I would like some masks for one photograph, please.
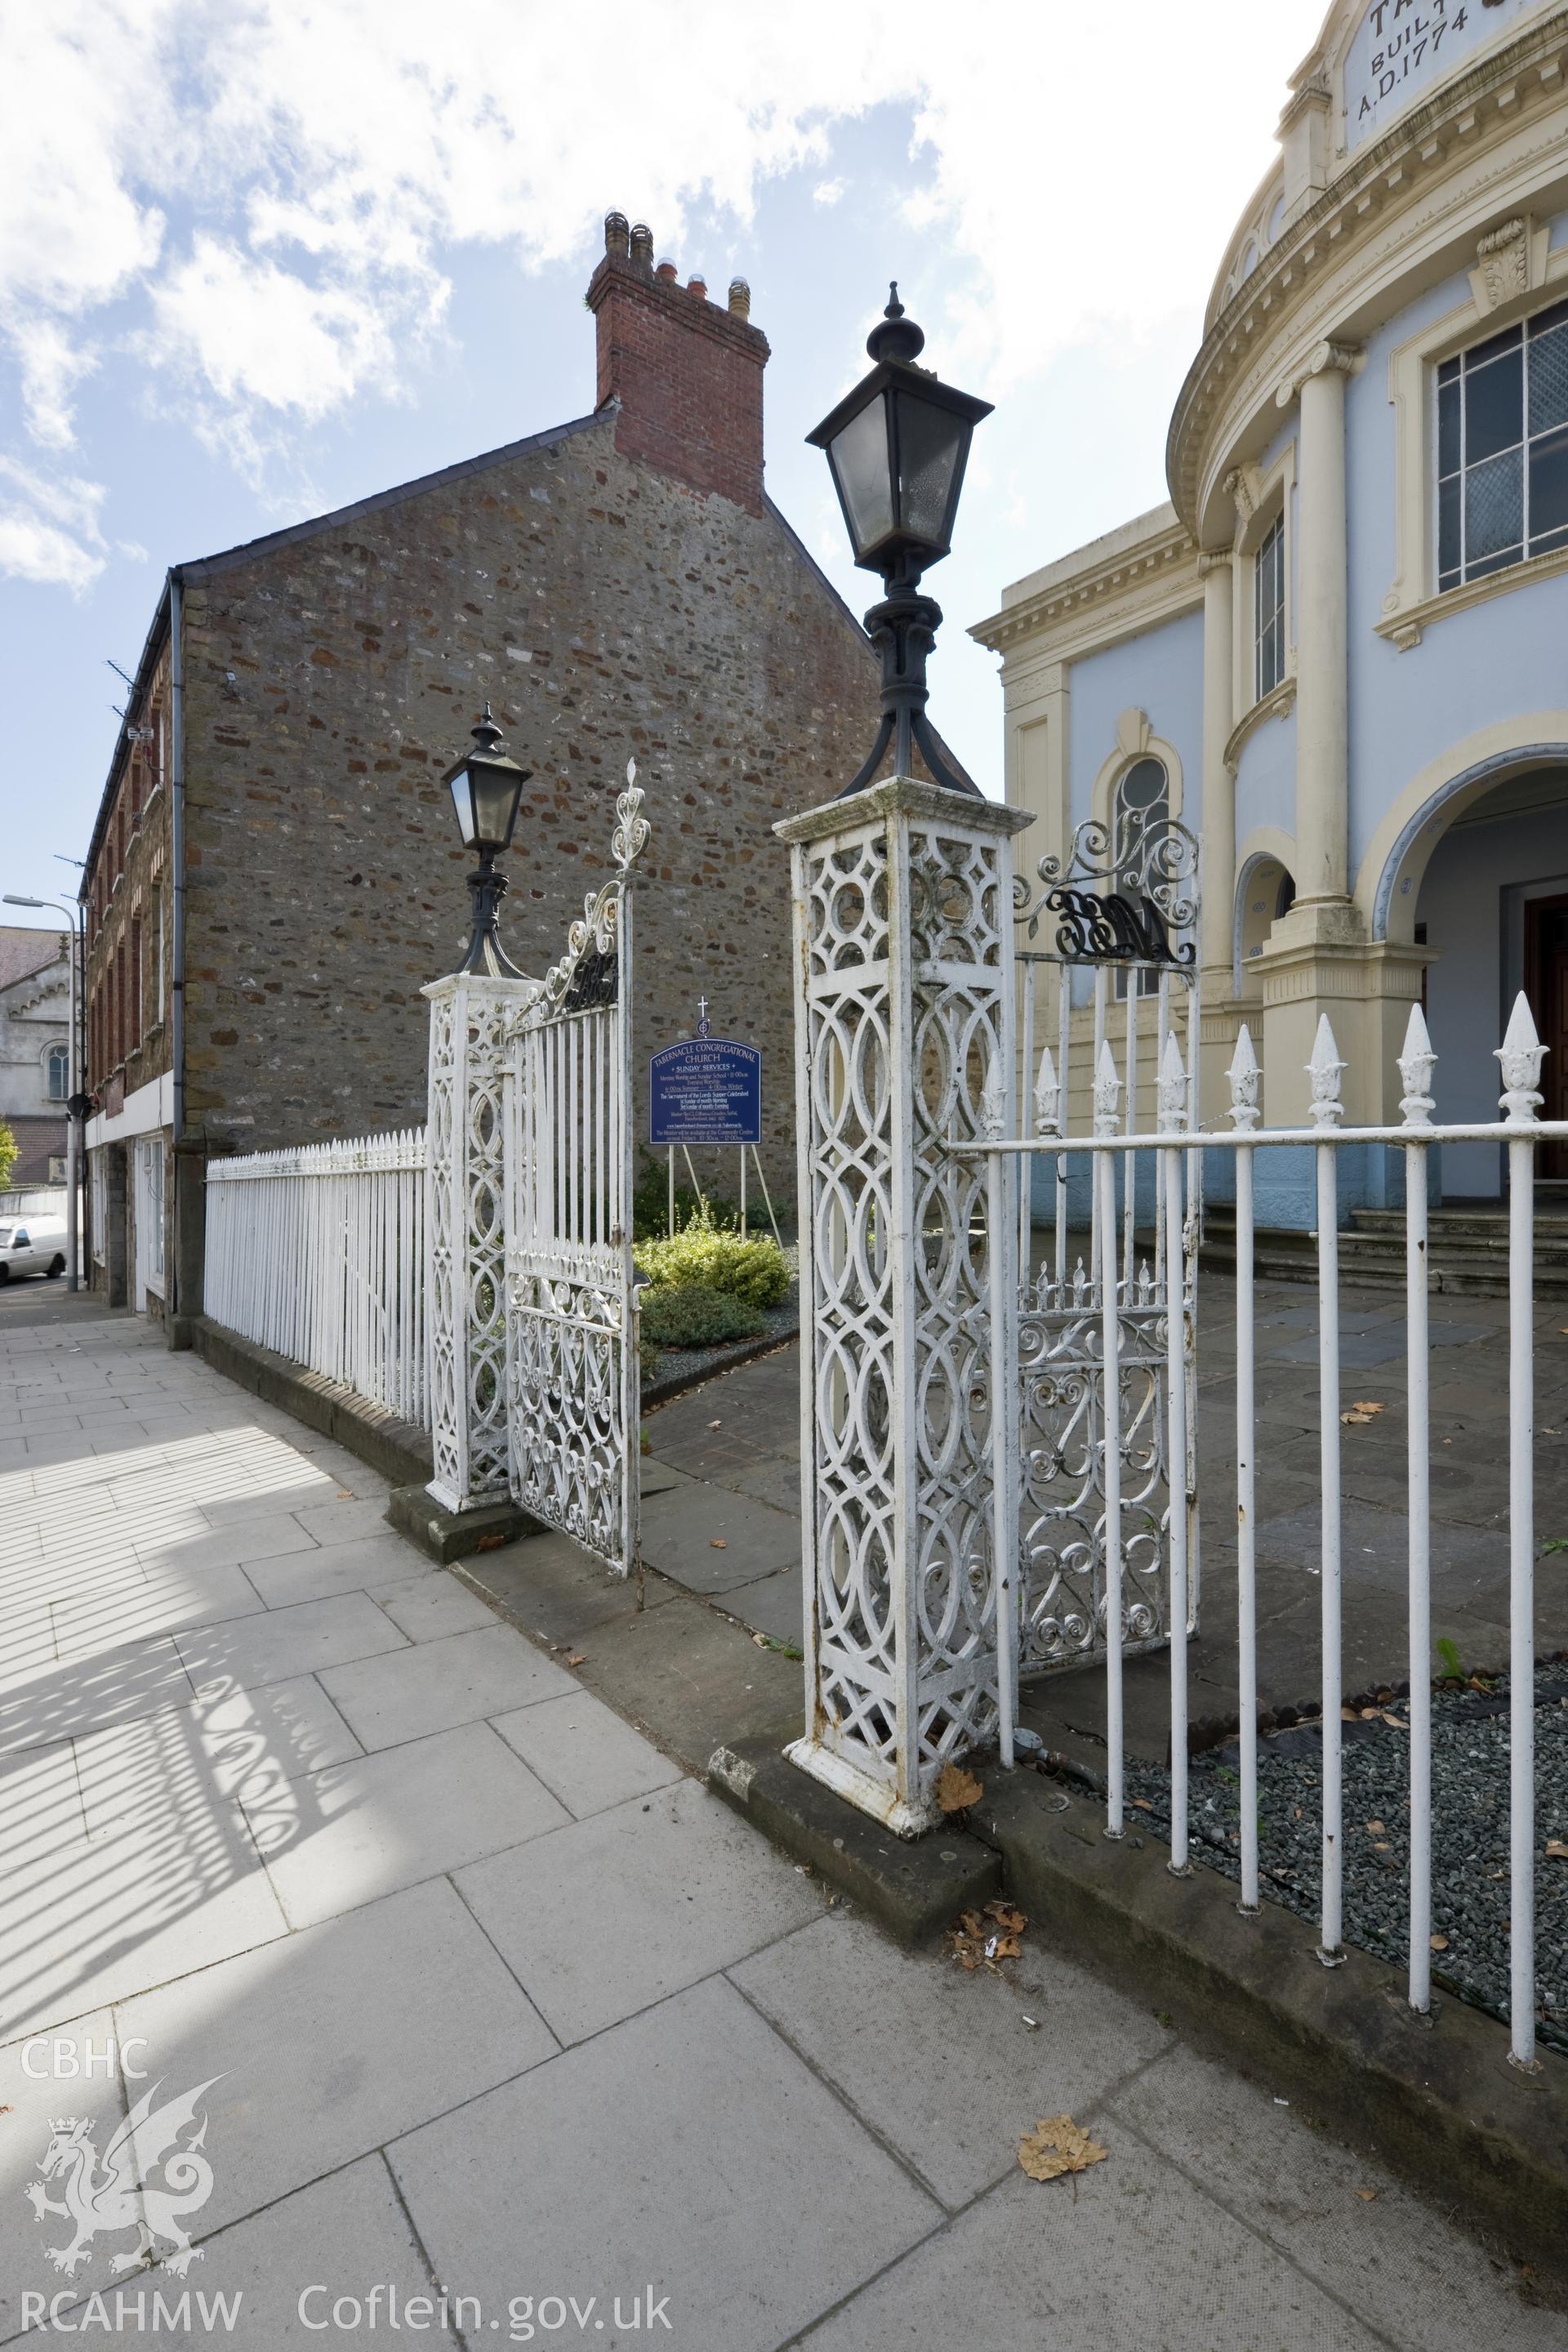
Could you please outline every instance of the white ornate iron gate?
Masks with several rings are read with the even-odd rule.
[[[584,916],[570,928],[567,950],[531,1002],[513,1014],[505,1084],[508,1176],[507,1370],[511,1492],[520,1506],[625,1574],[637,1559],[638,1534],[639,1368],[632,1246],[633,1131],[631,1032],[634,866],[649,835],[631,763],[626,790],[617,798],[611,879],[585,899]]]
[[[1113,1157],[1102,1154],[1094,1171],[1063,1153],[1027,1162],[1019,1190],[1020,1306],[1016,1351],[1021,1421],[1019,1673],[1079,1664],[1106,1650],[1107,1528],[1112,1513],[1121,1519],[1122,1649],[1155,1648],[1169,1637],[1172,1480],[1168,1455],[1171,1269],[1153,1152],[1125,1151],[1119,1208]],[[1199,842],[1156,798],[1124,797],[1107,824],[1093,819],[1077,828],[1067,860],[1047,855],[1037,866],[1037,888],[1020,876],[1015,887],[1024,1136],[1066,1136],[1089,1108],[1099,1135],[1197,1124],[1199,975],[1196,956]],[[1197,1543],[1193,1397],[1195,1248],[1201,1153],[1187,1154],[1187,1205],[1174,1286],[1187,1400],[1185,1464],[1176,1484],[1185,1501],[1189,1613],[1197,1606]],[[1120,1398],[1117,1461],[1107,1459],[1104,1380],[1108,1297],[1114,1297]],[[1172,1034],[1176,994],[1185,994],[1186,1066],[1170,1100],[1171,1073],[1155,1074],[1158,1041]],[[1143,1007],[1153,1010],[1153,1047],[1139,1071]],[[1036,1265],[1034,1215],[1044,1206],[1050,1239]],[[1139,1254],[1140,1170],[1152,1243]],[[1047,1171],[1047,1202],[1033,1201],[1028,1165]],[[1056,1045],[1036,1050],[1037,1031],[1054,1017]],[[1112,1044],[1113,1011],[1123,1013],[1121,1067]],[[1026,945],[1055,921],[1051,949]]]

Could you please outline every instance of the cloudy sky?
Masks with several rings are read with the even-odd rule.
[[[769,488],[858,610],[875,587],[848,565],[820,457],[801,437],[864,364],[863,337],[895,275],[940,373],[998,404],[976,441],[955,553],[931,580],[950,617],[933,677],[933,713],[986,788],[1000,790],[1000,703],[993,659],[962,636],[1010,581],[1163,498],[1163,431],[1227,233],[1268,163],[1287,78],[1317,32],[1320,0],[799,0],[768,10],[717,0],[597,0],[594,7],[496,0],[0,0],[0,629],[12,710],[4,888],[70,896],[102,782],[123,690],[110,663],[133,671],[165,569],[584,412],[593,404],[593,330],[581,299],[612,205],[652,224],[658,254],[719,288],[744,274],[774,352],[767,380]]]

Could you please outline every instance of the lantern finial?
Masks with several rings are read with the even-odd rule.
[[[874,326],[867,340],[866,350],[873,362],[892,361],[912,362],[923,348],[925,340],[923,331],[907,313],[898,296],[897,280],[889,283],[889,300],[884,310],[882,320]]]

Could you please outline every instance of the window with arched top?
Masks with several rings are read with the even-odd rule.
[[[63,1043],[50,1045],[46,1057],[46,1080],[47,1099],[63,1103],[68,1098],[69,1077],[69,1058],[68,1046]]]
[[[1116,861],[1131,869],[1126,878],[1142,887],[1148,848],[1163,835],[1169,824],[1169,779],[1163,763],[1158,758],[1145,756],[1135,761],[1116,782],[1111,805]]]
[[[1148,891],[1150,858],[1168,831],[1170,817],[1170,789],[1168,773],[1163,761],[1146,754],[1128,767],[1115,783],[1111,803],[1113,852],[1117,868],[1116,888],[1136,901]],[[1139,972],[1139,994],[1153,994],[1158,989],[1158,973],[1150,968]],[[1116,974],[1115,992],[1118,998],[1126,997],[1129,974],[1124,967]]]

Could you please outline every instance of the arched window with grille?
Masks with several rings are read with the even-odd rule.
[[[1137,905],[1148,889],[1150,860],[1168,831],[1170,817],[1169,777],[1163,761],[1146,754],[1129,766],[1116,782],[1112,799],[1112,835],[1118,889]],[[1147,969],[1139,974],[1139,994],[1153,994],[1158,989],[1158,973]],[[1116,973],[1115,994],[1120,999],[1127,995],[1128,973],[1124,967]]]

